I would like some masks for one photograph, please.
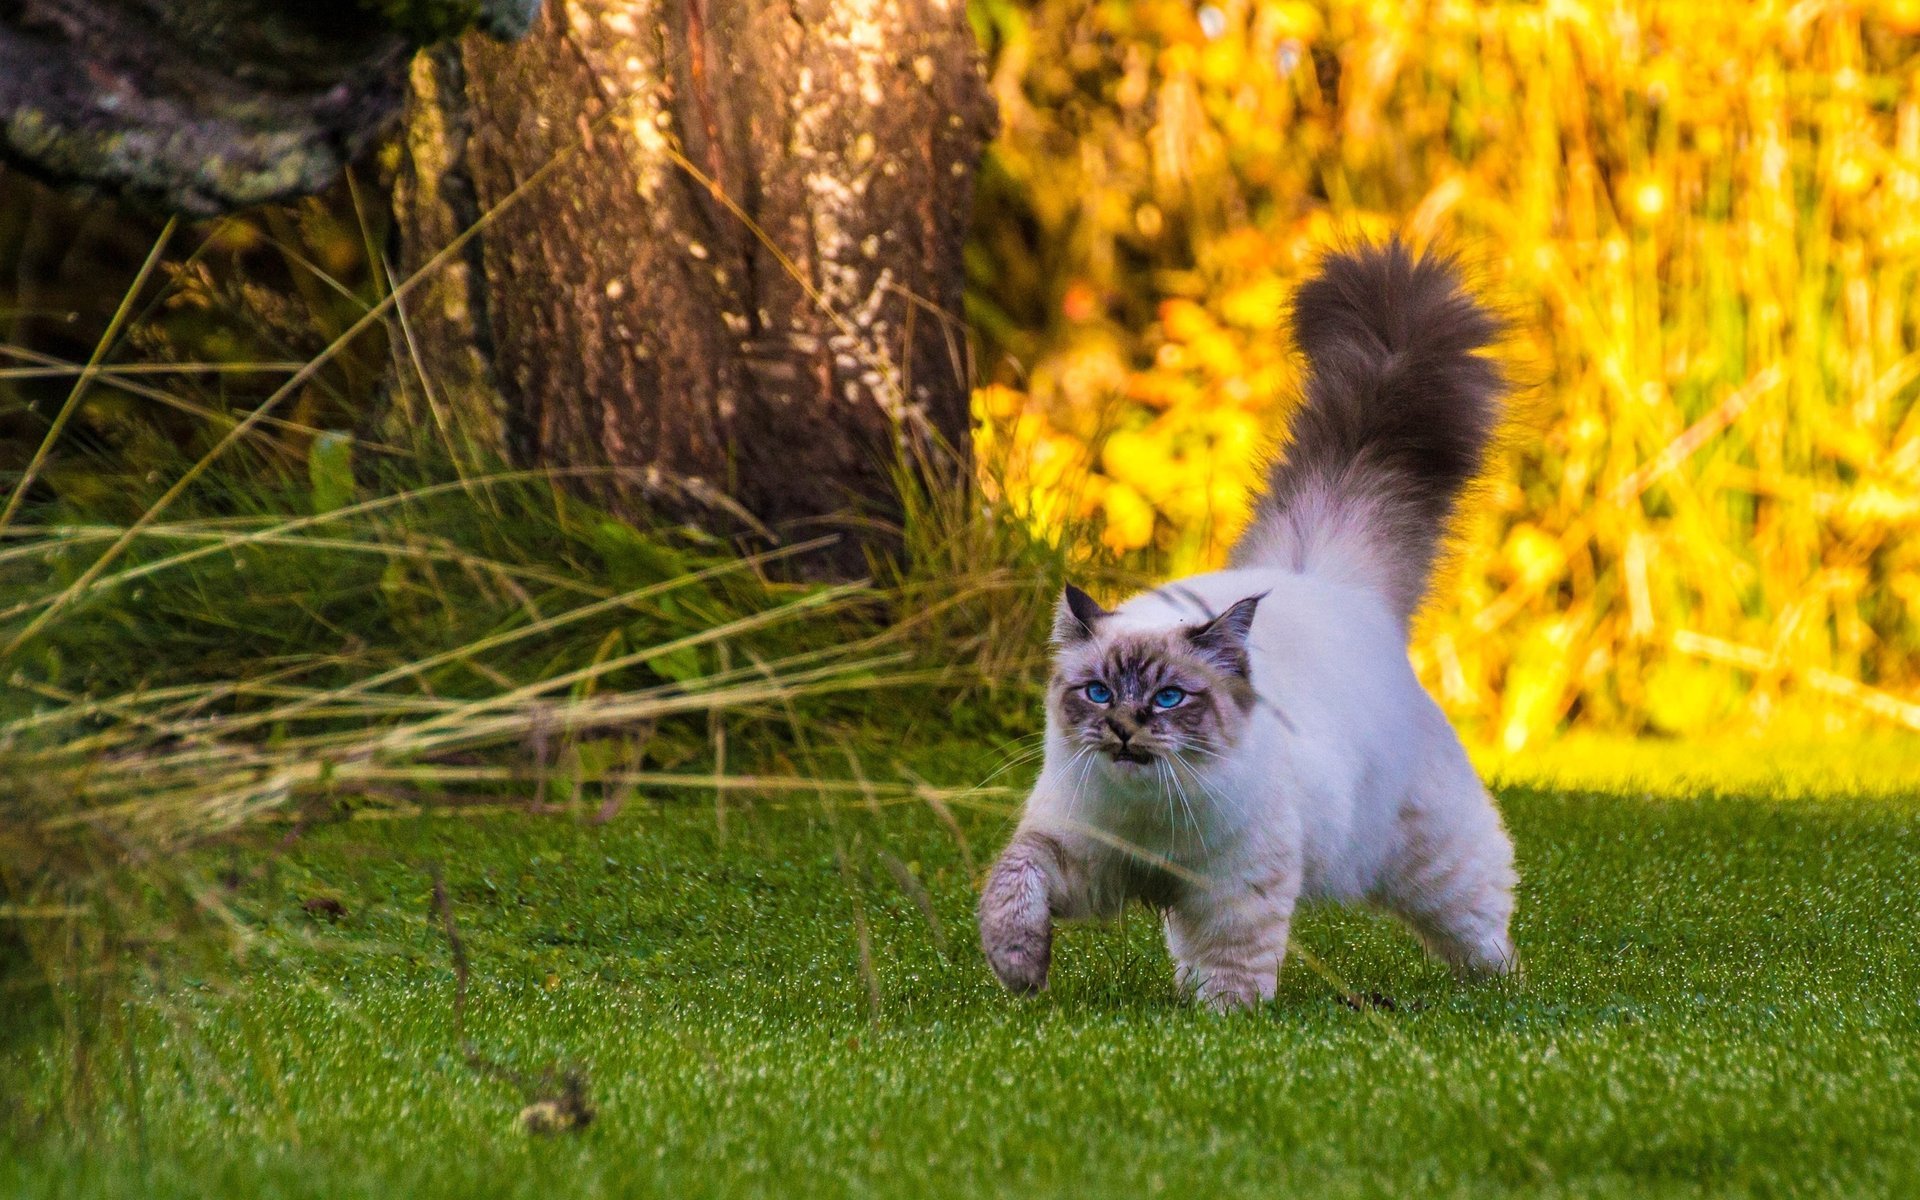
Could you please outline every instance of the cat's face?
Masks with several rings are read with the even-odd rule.
[[[1153,631],[1113,629],[1108,614],[1083,592],[1069,584],[1058,605],[1054,630],[1054,670],[1049,690],[1051,713],[1075,750],[1089,750],[1122,776],[1157,771],[1159,760],[1173,756],[1196,767],[1231,749],[1247,721],[1254,699],[1246,641],[1259,596],[1247,598],[1209,620]]]

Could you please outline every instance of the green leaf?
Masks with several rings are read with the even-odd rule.
[[[315,513],[331,512],[352,504],[355,497],[355,482],[353,470],[353,439],[350,434],[338,431],[324,431],[316,437],[310,447],[307,461],[312,507]]]
[[[690,569],[684,557],[659,541],[617,521],[606,519],[595,523],[590,534],[592,546],[599,553],[616,585],[626,587],[677,577]]]
[[[683,684],[702,677],[705,673],[697,647],[683,646],[671,652],[649,660],[647,665],[657,674],[670,681]]]
[[[612,738],[600,738],[580,742],[574,748],[578,763],[581,781],[596,782],[613,769],[626,765],[631,748],[625,740]]]

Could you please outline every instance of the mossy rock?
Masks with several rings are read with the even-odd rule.
[[[475,27],[500,39],[516,39],[528,32],[539,10],[541,0],[361,0],[363,7],[375,12],[390,26],[417,44],[424,45],[451,38]]]

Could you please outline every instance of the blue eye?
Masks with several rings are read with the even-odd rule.
[[[1169,686],[1156,692],[1152,699],[1153,706],[1160,710],[1168,710],[1178,706],[1186,697],[1187,693],[1182,688]]]
[[[1113,698],[1113,693],[1108,686],[1100,682],[1094,682],[1085,686],[1084,693],[1090,702],[1100,705],[1107,705]]]

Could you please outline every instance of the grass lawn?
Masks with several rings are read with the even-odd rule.
[[[1826,796],[1749,779],[1723,795],[1658,783],[1681,764],[1664,751],[1628,790],[1503,785],[1525,879],[1517,929],[1525,981],[1481,988],[1456,984],[1393,925],[1362,913],[1313,911],[1298,922],[1291,956],[1275,1004],[1255,1014],[1212,1018],[1179,1001],[1151,918],[1063,934],[1047,996],[1019,1003],[996,990],[972,940],[970,876],[955,836],[923,808],[823,812],[805,803],[735,810],[722,847],[709,808],[636,802],[605,825],[529,815],[352,822],[309,831],[284,855],[208,863],[241,870],[236,905],[257,928],[257,954],[225,982],[187,980],[138,1014],[137,1061],[111,1075],[140,1105],[108,1104],[103,1129],[84,1140],[47,1133],[0,1152],[0,1192],[19,1195],[418,1197],[609,1195],[1251,1195],[1414,1196],[1913,1195],[1920,1186],[1920,792],[1908,782]],[[561,1061],[582,1071],[599,1116],[582,1132],[537,1138],[515,1126],[526,1094],[463,1058],[452,1026],[455,971],[431,902],[430,864],[440,863],[472,969],[467,1031],[481,1056],[530,1075]],[[13,1025],[6,1092],[43,1097],[56,1073],[28,1018]],[[976,866],[997,850],[1004,816],[960,814]],[[1797,762],[1806,779],[1852,769],[1844,746]],[[953,781],[984,776],[992,756],[954,753],[941,770]],[[1392,1001],[1355,1010],[1342,990]]]

